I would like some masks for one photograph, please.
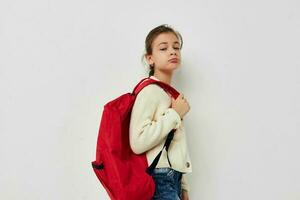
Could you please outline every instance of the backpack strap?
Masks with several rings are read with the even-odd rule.
[[[161,81],[155,80],[148,77],[143,79],[135,86],[135,87],[132,93],[132,94],[136,95],[145,87],[150,84],[156,84],[163,88],[166,92],[171,94],[174,99],[175,99],[179,96],[179,92],[174,88],[170,85]]]
[[[150,84],[156,84],[163,88],[166,92],[171,94],[171,96],[175,99],[179,96],[179,92],[174,88],[168,84],[164,83],[164,82],[152,79],[148,77],[143,79],[135,86],[135,87],[132,93],[132,95],[136,95],[145,87]],[[170,167],[172,166],[169,159],[168,152],[169,147],[172,140],[174,136],[176,129],[172,129],[168,135],[167,134],[167,138],[162,149],[155,158],[151,164],[146,170],[146,171],[150,176],[157,165],[162,153],[163,149],[166,148],[167,154],[168,164],[169,162]]]
[[[176,129],[172,129],[170,133],[168,135],[164,145],[162,149],[155,158],[151,164],[146,170],[146,171],[150,176],[157,165],[162,153],[163,149],[166,148],[167,154],[168,164],[169,162],[170,167],[172,167],[172,166],[169,159],[168,153],[168,149],[171,142],[174,136],[174,133]]]

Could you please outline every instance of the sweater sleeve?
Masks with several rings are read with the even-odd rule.
[[[181,187],[182,189],[188,191],[188,193],[190,189],[189,186],[188,181],[186,175],[187,174],[182,174]]]
[[[158,116],[156,120],[153,120],[156,109],[160,102],[159,95],[165,91],[160,90],[159,86],[153,85],[148,85],[140,91],[136,98],[132,109],[130,122],[129,133],[130,145],[134,153],[139,154],[143,153],[149,150],[161,142],[168,134],[172,129],[177,129],[181,123],[181,119],[179,114],[172,108],[167,108],[162,115]]]

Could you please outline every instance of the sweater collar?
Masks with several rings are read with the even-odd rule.
[[[159,79],[152,75],[153,76],[149,76],[151,77],[149,78],[160,81]]]

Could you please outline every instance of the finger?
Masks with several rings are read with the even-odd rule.
[[[177,97],[177,99],[182,99],[183,94],[179,94]]]

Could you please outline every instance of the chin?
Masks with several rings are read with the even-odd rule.
[[[179,68],[180,67],[180,63],[172,63],[172,65],[170,65],[170,69],[175,70]]]
[[[179,68],[180,68],[180,63],[169,63],[164,67],[160,68],[160,70],[166,72],[164,73],[169,73],[174,71]]]

